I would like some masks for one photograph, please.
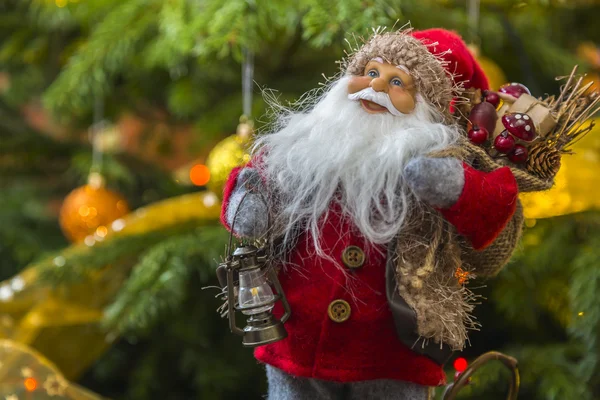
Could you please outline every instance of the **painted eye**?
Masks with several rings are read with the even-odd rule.
[[[398,78],[395,78],[391,80],[391,84],[397,86],[403,86],[403,85],[402,81]]]
[[[367,72],[367,76],[369,76],[373,78],[379,77],[379,73],[376,69],[372,69]]]

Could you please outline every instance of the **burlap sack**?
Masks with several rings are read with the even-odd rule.
[[[477,329],[478,324],[471,313],[478,298],[466,286],[459,284],[456,275],[458,268],[469,272],[471,277],[488,277],[497,274],[509,260],[519,240],[523,223],[522,207],[519,202],[515,214],[495,241],[484,250],[476,251],[465,238],[458,234],[453,226],[443,219],[440,213],[424,204],[414,211],[408,225],[398,237],[396,249],[396,277],[400,294],[416,313],[418,334],[426,340],[432,340],[437,343],[447,343],[454,351],[464,348],[470,329]],[[480,148],[461,138],[458,145],[428,156],[435,157],[455,157],[465,161],[480,170],[487,172],[503,166],[493,160]],[[552,186],[552,182],[544,182],[518,169],[512,168],[521,192],[544,190]]]

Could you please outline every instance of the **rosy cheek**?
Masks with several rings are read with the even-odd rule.
[[[373,78],[366,76],[354,76],[349,80],[348,85],[348,93],[351,94],[358,92],[368,87],[370,82]]]
[[[392,102],[397,110],[404,113],[409,113],[413,111],[415,107],[415,101],[411,93],[399,87],[396,87],[391,90],[389,94]]]

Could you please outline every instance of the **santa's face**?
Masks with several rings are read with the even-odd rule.
[[[390,113],[398,116],[411,113],[415,109],[416,95],[416,90],[414,82],[407,69],[402,66],[396,66],[385,62],[380,58],[375,58],[366,65],[362,76],[353,76],[349,81],[348,87],[349,99],[359,101],[362,107],[366,112],[371,114],[384,113]]]

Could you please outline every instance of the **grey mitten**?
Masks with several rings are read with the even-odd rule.
[[[242,170],[238,176],[236,185],[230,197],[226,214],[226,221],[234,233],[242,237],[257,238],[261,237],[267,232],[268,226],[268,210],[266,202],[266,190],[257,170],[256,169],[247,167]]]
[[[407,163],[404,169],[404,176],[408,184],[419,199],[426,202],[435,207],[442,208],[447,208],[452,206],[459,198],[463,190],[465,180],[463,167],[461,161],[455,158],[440,158],[418,157]]]

